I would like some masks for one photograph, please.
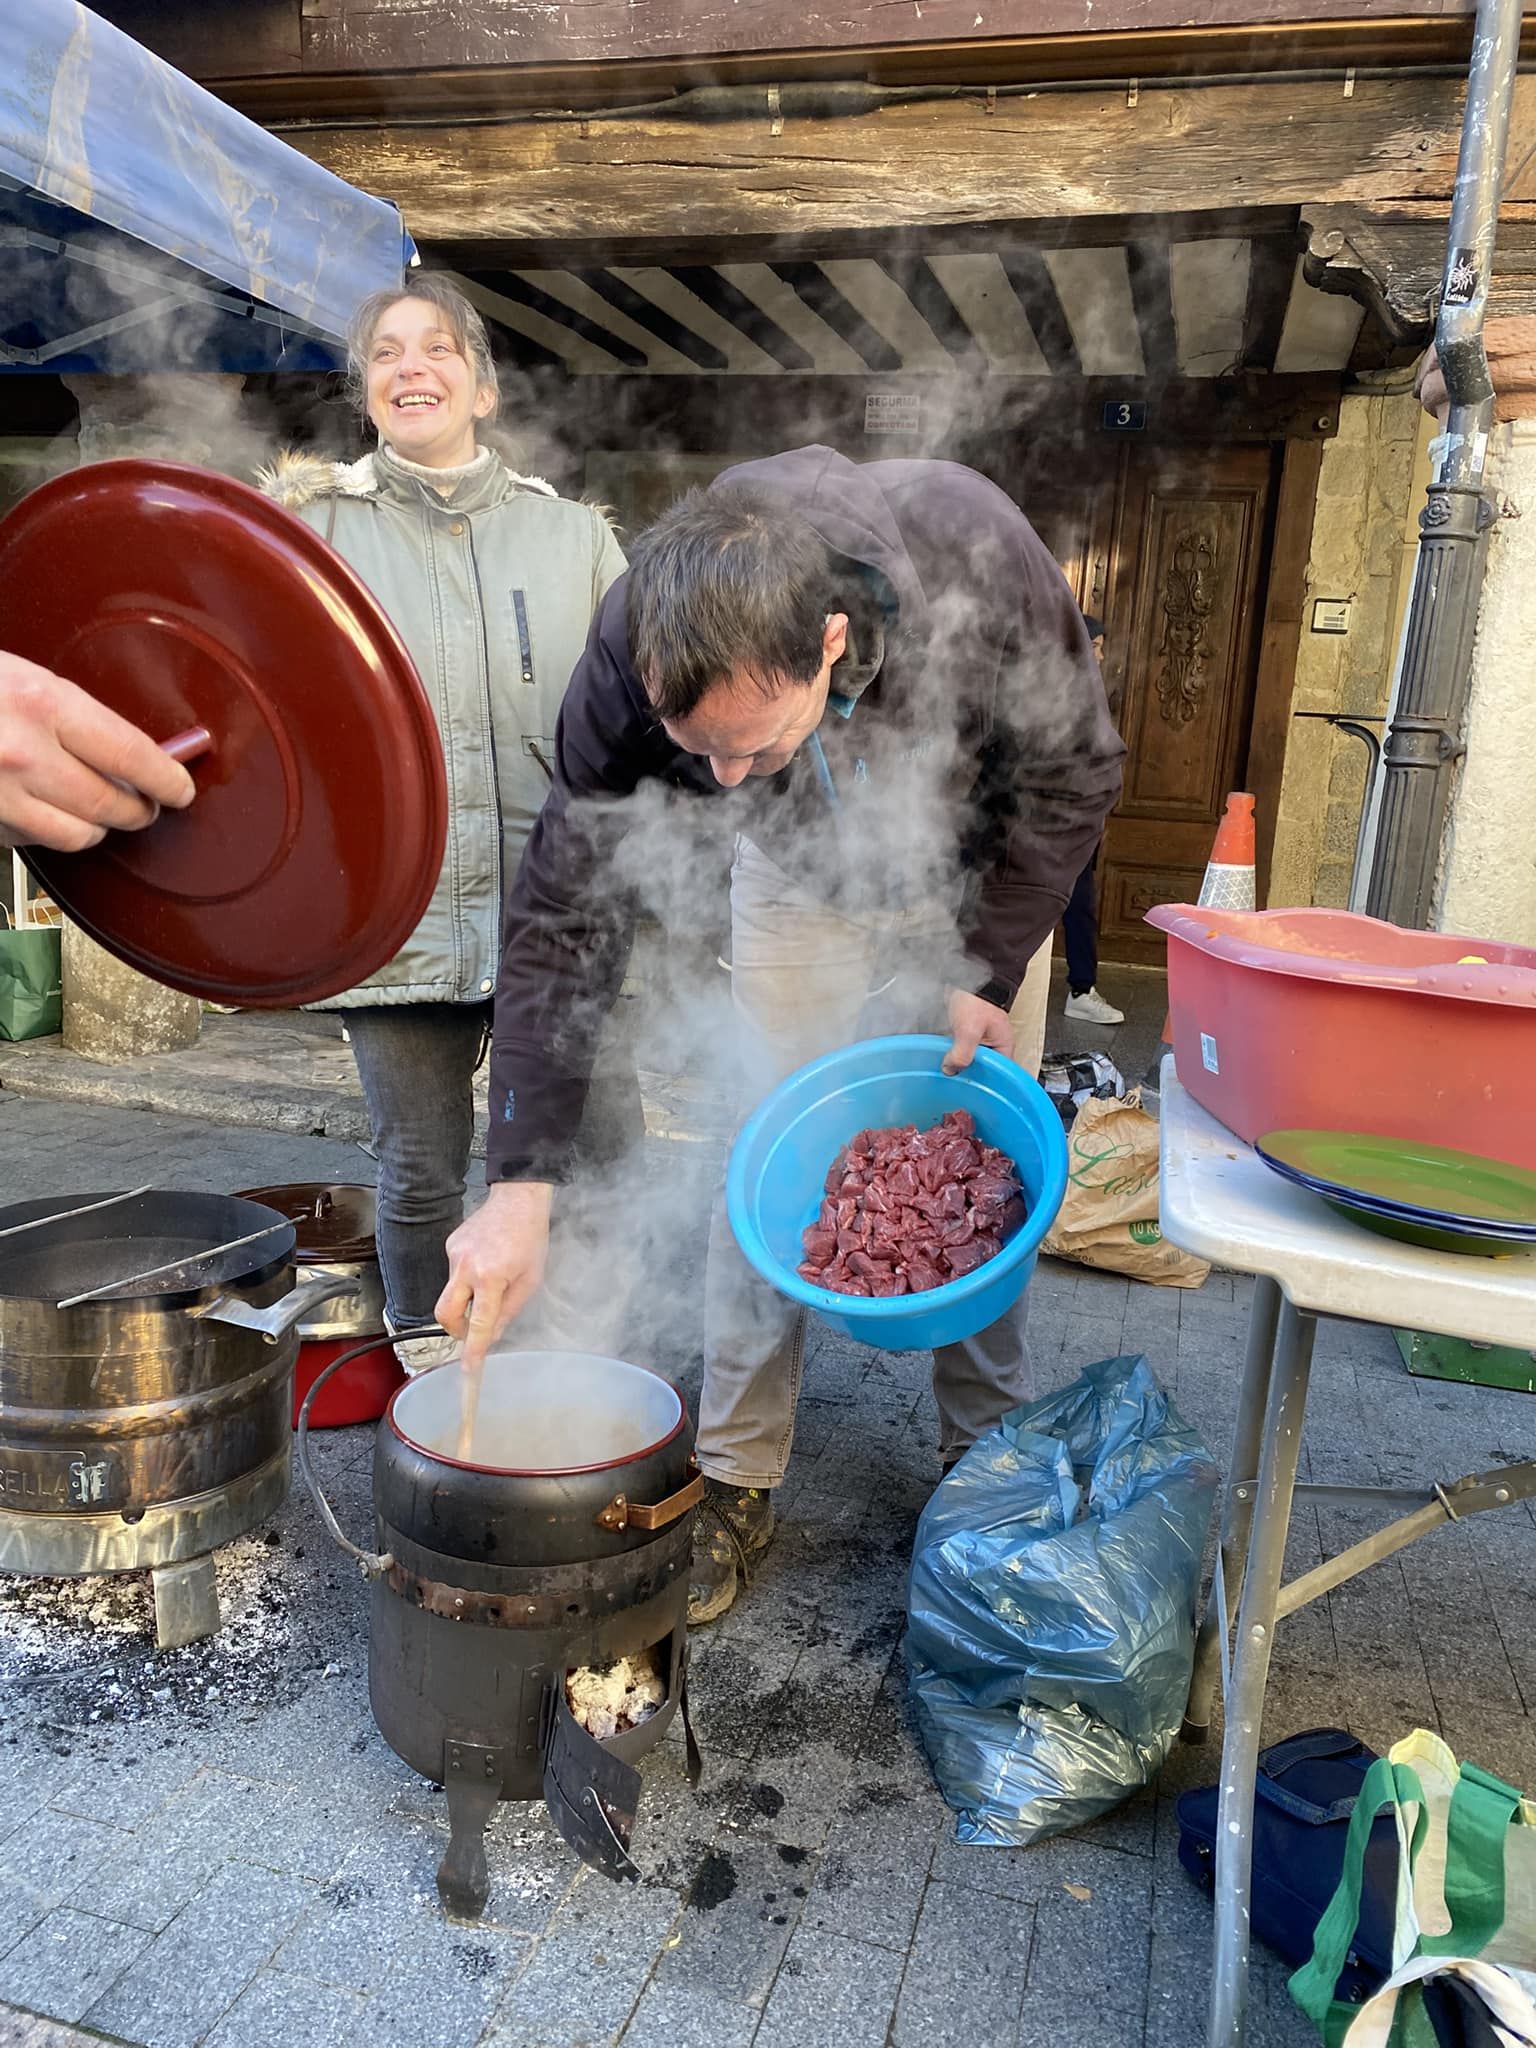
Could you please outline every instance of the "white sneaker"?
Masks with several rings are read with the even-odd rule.
[[[1103,1026],[1119,1025],[1125,1021],[1124,1013],[1108,1002],[1095,987],[1080,995],[1069,994],[1064,1005],[1064,1017],[1073,1020]]]
[[[459,1341],[443,1332],[420,1336],[397,1336],[392,1347],[398,1362],[407,1375],[413,1378],[427,1371],[452,1362],[457,1358],[460,1348]]]

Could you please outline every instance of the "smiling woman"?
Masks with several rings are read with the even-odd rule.
[[[478,435],[497,415],[500,397],[486,329],[474,307],[447,278],[421,272],[359,306],[348,341],[352,393],[379,446],[354,464],[284,456],[262,481],[346,557],[387,608],[419,669],[447,756],[451,814],[444,867],[427,914],[395,958],[366,984],[341,995],[380,1159],[377,1235],[391,1329],[430,1326],[447,1273],[444,1242],[460,1219],[473,1124],[472,1077],[485,1047],[499,950],[501,897],[547,791],[560,703],[598,602],[625,565],[608,523],[591,507],[561,500],[543,480],[515,474]],[[594,1097],[584,1136],[598,1154],[624,1143],[641,1123],[633,1072],[619,1071]],[[446,1340],[405,1336],[398,1348],[408,1367],[437,1362]]]
[[[433,293],[394,297],[382,292],[363,304],[355,320],[349,349],[354,378],[361,380],[367,415],[381,439],[398,454],[426,468],[451,469],[473,462],[477,453],[476,424],[493,418],[499,408],[499,393],[485,328],[465,302],[456,307],[457,292],[448,287]]]

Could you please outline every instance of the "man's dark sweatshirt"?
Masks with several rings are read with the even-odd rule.
[[[729,823],[818,898],[896,903],[950,875],[964,880],[964,947],[976,970],[971,985],[1005,1008],[1056,923],[1119,795],[1123,747],[1109,716],[1102,677],[1076,602],[1058,567],[1018,507],[980,474],[953,463],[912,459],[857,465],[825,447],[808,447],[727,470],[718,481],[782,492],[822,535],[849,590],[860,641],[833,673],[831,701],[816,735],[780,774],[723,789],[705,760],[680,751],[659,724],[630,659],[625,577],[609,588],[565,697],[557,732],[552,787],[506,901],[491,1067],[488,1179],[564,1179],[599,1029],[624,973],[633,913],[612,867],[629,800],[647,783],[729,807]]]

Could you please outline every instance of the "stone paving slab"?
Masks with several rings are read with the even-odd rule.
[[[122,2044],[94,2030],[63,2024],[0,2001],[0,2048],[131,2048],[131,2044]]]
[[[29,2009],[47,2011],[63,2021],[81,2021],[103,1993],[135,1965],[154,1938],[142,1930],[93,1913],[60,1907],[35,1927],[25,1941],[15,1945],[0,1965],[0,1997]]]
[[[1082,1833],[1024,1851],[961,1849],[907,1721],[899,1647],[905,1567],[916,1517],[934,1481],[936,1424],[923,1360],[865,1353],[823,1334],[810,1347],[802,1427],[781,1503],[784,1529],[743,1606],[695,1640],[693,1679],[707,1777],[690,1790],[678,1730],[646,1762],[632,1889],[585,1874],[539,1807],[503,1807],[488,1833],[493,1892],[484,1922],[465,1927],[439,1913],[433,1875],[447,1839],[443,1794],[394,1758],[375,1731],[367,1701],[366,1588],[326,1541],[307,1497],[289,1499],[269,1533],[220,1564],[230,1624],[214,1644],[156,1654],[143,1588],[115,1587],[131,1627],[106,1658],[87,1618],[37,1634],[35,1585],[0,1581],[0,2045],[66,2048],[106,2038],[138,2048],[816,2048],[1191,2048],[1202,2038],[1211,1912],[1176,1863],[1175,1798],[1215,1774],[1216,1747],[1175,1749],[1158,1784]],[[1524,1507],[1448,1530],[1288,1622],[1279,1634],[1265,1735],[1343,1721],[1380,1747],[1421,1721],[1500,1774],[1536,1787],[1536,1522]],[[1409,1380],[1386,1333],[1325,1324],[1317,1346],[1307,1458],[1328,1479],[1430,1478],[1536,1453],[1536,1405],[1528,1396]],[[355,1144],[17,1094],[0,1086],[0,1153],[14,1195],[93,1187],[151,1158],[163,1183],[223,1189],[264,1180],[367,1176]],[[1093,1358],[1140,1347],[1213,1447],[1227,1441],[1247,1321],[1247,1287],[1219,1274],[1198,1294],[1163,1293],[1046,1261],[1036,1282],[1031,1334],[1041,1388],[1065,1382]],[[1297,2048],[1312,2038],[1271,1958],[1255,1958],[1250,2037],[1256,2048]],[[344,1519],[366,1526],[370,1431],[324,1433],[315,1452]],[[1298,1516],[1291,1557],[1301,1567],[1357,1538],[1359,1516]],[[675,1360],[684,1389],[697,1392],[697,1360]]]
[[[369,1120],[341,1012],[268,1011],[204,1012],[198,1039],[192,1046],[109,1064],[75,1054],[58,1035],[16,1043],[0,1041],[0,1089],[18,1097],[180,1116],[228,1127],[352,1142],[367,1150]],[[640,1066],[648,1124],[660,1136],[689,1139],[724,1136],[722,1113],[710,1094],[687,1077]],[[473,1155],[483,1157],[488,1116],[486,1068],[474,1078]]]

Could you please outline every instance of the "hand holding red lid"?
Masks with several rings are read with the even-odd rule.
[[[72,923],[140,973],[204,1000],[273,1009],[320,1001],[365,979],[396,953],[418,924],[441,871],[447,819],[446,775],[433,711],[394,624],[354,572],[303,522],[232,478],[178,464],[126,457],[82,466],[41,483],[0,520],[0,586],[6,590],[4,641],[20,668],[26,734],[0,750],[0,799],[19,798],[22,817],[0,800],[0,835],[24,839],[32,872]],[[195,759],[196,803],[183,768]]]
[[[162,807],[185,808],[196,794],[191,774],[150,737],[73,684],[18,656],[0,652],[0,844],[34,844],[69,853],[98,844],[109,830],[137,830],[153,822]]]

